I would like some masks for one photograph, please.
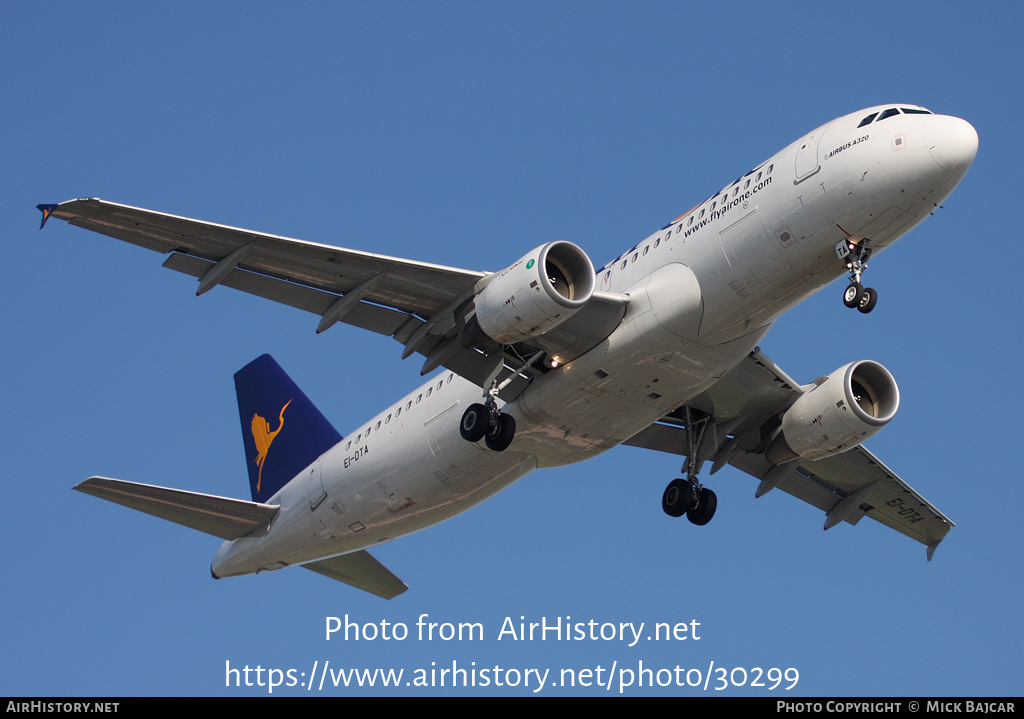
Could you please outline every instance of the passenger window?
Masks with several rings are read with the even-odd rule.
[[[858,128],[865,126],[871,123],[878,114],[877,112],[871,114],[866,117],[859,123]]]
[[[392,416],[390,413],[386,418],[384,422],[386,424],[388,424],[390,421]]]
[[[647,254],[649,250],[649,246],[645,246],[643,249],[642,254],[645,255]]]
[[[878,120],[879,122],[890,117],[894,116],[899,114],[899,110],[895,108],[892,108],[885,111],[879,116]]]

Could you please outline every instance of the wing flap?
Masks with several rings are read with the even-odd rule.
[[[244,270],[236,269],[221,281],[222,285],[322,316],[338,299],[338,295],[309,287]],[[403,325],[411,319],[409,315],[403,312],[359,301],[346,315],[342,321],[348,324],[388,336],[396,334]],[[213,267],[216,263],[196,257],[175,252],[164,262],[163,267],[199,278]]]
[[[101,477],[92,477],[74,486],[75,490],[131,508],[227,540],[232,540],[266,527],[279,510],[279,506],[143,484]]]
[[[391,599],[407,590],[408,586],[366,551],[362,550],[353,553],[302,565],[305,568],[330,578],[387,599]]]

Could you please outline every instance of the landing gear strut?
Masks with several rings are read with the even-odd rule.
[[[684,407],[686,420],[687,460],[683,468],[686,477],[673,480],[667,487],[662,497],[662,508],[670,516],[679,517],[685,514],[692,523],[698,525],[706,525],[713,517],[717,507],[717,497],[713,491],[702,486],[697,479],[697,474],[703,461],[699,456],[709,424],[713,426],[712,417]]]
[[[838,244],[836,248],[838,256],[846,261],[846,267],[850,274],[850,283],[844,292],[843,300],[845,305],[850,308],[856,308],[862,313],[868,313],[876,306],[878,295],[873,288],[864,288],[861,283],[862,276],[867,267],[867,259],[871,256],[870,240],[866,238],[857,242],[845,240]]]

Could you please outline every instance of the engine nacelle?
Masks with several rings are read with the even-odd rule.
[[[536,248],[509,267],[496,274],[475,298],[476,319],[482,332],[491,339],[503,344],[512,344],[547,332],[570,317],[589,301],[594,291],[596,282],[593,265],[586,254],[575,244],[565,241],[556,241]]]
[[[813,460],[841,453],[859,445],[889,422],[899,407],[899,389],[890,372],[879,363],[864,360],[849,364],[835,371],[815,387],[801,395],[782,417],[781,430],[765,452],[766,458],[775,465],[798,457]]]

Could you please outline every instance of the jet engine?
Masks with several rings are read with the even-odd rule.
[[[813,460],[841,453],[859,445],[889,422],[899,407],[899,390],[890,372],[880,364],[872,361],[862,360],[839,368],[802,395],[783,415],[780,430],[764,454],[771,463],[777,464],[797,458]]]
[[[547,332],[570,317],[589,301],[594,291],[596,280],[593,266],[587,255],[575,244],[565,241],[556,241],[536,248],[509,267],[495,274],[475,298],[475,320],[482,332],[489,338],[502,344],[512,344]]]

